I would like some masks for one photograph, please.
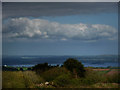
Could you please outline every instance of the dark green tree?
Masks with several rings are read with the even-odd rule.
[[[73,58],[71,58],[67,59],[64,63],[63,66],[69,70],[71,73],[72,71],[72,74],[76,77],[74,78],[80,77],[84,77],[85,75],[85,70],[83,64],[77,60]]]
[[[34,66],[32,70],[37,71],[35,72],[39,74],[49,69],[50,68],[48,64],[49,63],[45,63],[41,64],[38,64]]]
[[[23,71],[23,68],[20,68],[20,71]]]

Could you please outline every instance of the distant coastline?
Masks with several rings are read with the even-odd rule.
[[[68,58],[75,58],[82,62],[84,66],[89,67],[89,66],[94,67],[106,67],[110,66],[114,67],[118,66],[118,56],[116,55],[102,55],[86,56],[78,56],[70,55],[72,56],[68,55],[70,56],[62,55],[64,56],[60,55],[62,56],[52,55],[34,55],[28,56],[30,55],[25,56],[26,55],[22,56],[3,56],[2,61],[3,61],[2,63],[3,65],[14,66],[15,68],[15,66],[19,67],[17,66],[22,67],[22,66],[26,67],[33,66],[40,63],[44,63],[46,62],[51,65],[62,65],[64,61]]]

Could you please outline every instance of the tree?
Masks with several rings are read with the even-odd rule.
[[[71,58],[67,59],[64,63],[63,66],[69,70],[71,73],[72,71],[72,73],[75,77],[76,79],[79,75],[79,77],[84,77],[85,75],[85,70],[83,64],[77,60],[73,58]]]
[[[44,63],[42,64],[38,64],[33,67],[33,70],[37,72],[35,73],[39,73],[38,74],[43,72],[49,69],[50,67],[49,68],[48,63]]]
[[[20,71],[23,71],[23,68],[20,68]]]

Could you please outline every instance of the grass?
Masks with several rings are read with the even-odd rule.
[[[3,82],[2,87],[5,88],[34,88],[35,86],[35,84],[42,82],[44,82],[44,80],[39,76],[34,73],[36,72],[30,71],[24,71],[26,72],[18,71],[4,71],[2,72],[3,76],[2,80]]]
[[[116,83],[97,83],[93,85],[90,87],[97,88],[118,88],[118,84]]]
[[[97,73],[101,74],[99,75],[107,74],[110,70],[106,71],[97,71]]]
[[[2,82],[3,80],[2,87],[5,88],[26,88],[26,86],[24,82],[23,73],[21,71],[17,72],[6,71],[2,73],[3,75]]]
[[[91,69],[86,69],[86,76],[83,78],[74,78],[70,72],[66,69],[63,67],[54,67],[56,68],[52,68],[46,71],[45,71],[39,75],[40,74],[37,74],[33,71],[3,71],[2,74],[2,84],[3,88],[56,88],[54,87],[63,88],[94,88],[117,88],[118,86],[117,77],[118,74],[111,75],[105,76],[112,70],[106,71],[94,71]],[[46,82],[49,82],[54,84],[47,85],[43,84]],[[44,86],[40,86],[41,82],[43,85]]]
[[[25,71],[24,73],[23,71],[23,76],[25,84],[27,88],[34,88],[36,84],[44,82],[43,78],[39,77],[41,76],[36,75],[36,73],[31,71]]]
[[[59,76],[53,81],[57,87],[67,87],[71,82],[70,78],[71,80],[71,78],[69,74],[64,74]]]
[[[53,81],[53,80],[61,75],[65,74],[69,74],[70,72],[65,68],[64,67],[60,68],[61,67],[57,67],[53,68],[42,73],[39,75],[42,77],[47,81]]]

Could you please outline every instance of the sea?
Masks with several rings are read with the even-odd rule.
[[[86,67],[118,67],[118,56],[116,55],[99,55],[83,56],[67,55],[60,55],[62,56],[58,55],[60,56],[54,55],[32,55],[16,56],[9,56],[3,55],[2,58],[2,65],[5,65],[15,67],[31,67],[38,64],[47,63],[50,65],[54,66],[57,65],[61,66],[68,58],[74,58],[78,60]]]

